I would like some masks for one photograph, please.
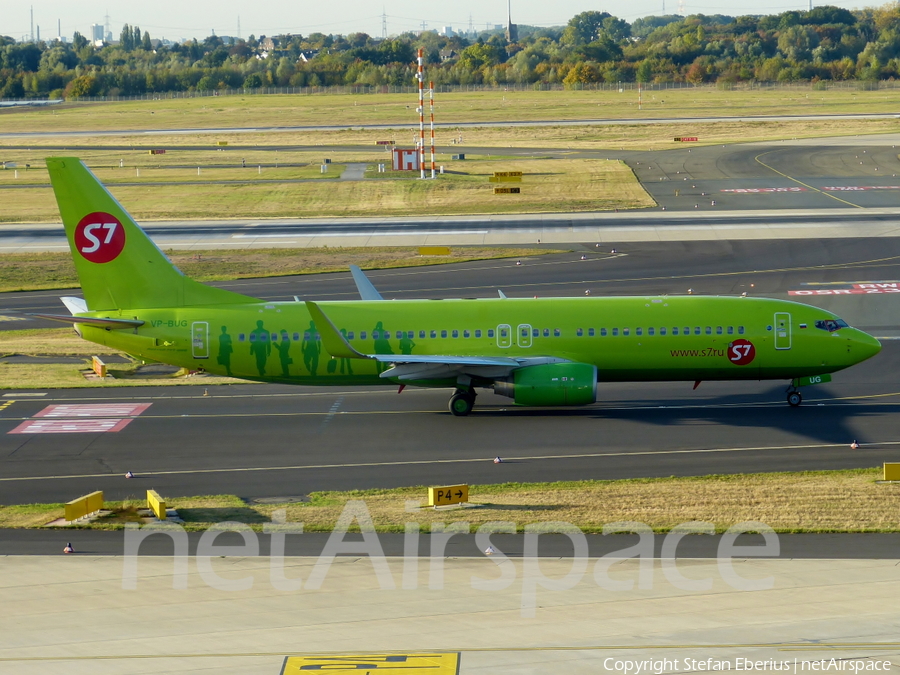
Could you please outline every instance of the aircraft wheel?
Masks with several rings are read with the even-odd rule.
[[[802,395],[798,391],[794,391],[787,394],[787,401],[791,407],[799,407],[802,401]]]
[[[449,405],[449,410],[453,416],[466,416],[472,411],[474,404],[474,396],[462,393],[457,393],[450,398]]]

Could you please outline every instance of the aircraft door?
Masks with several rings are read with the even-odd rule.
[[[530,348],[532,345],[532,327],[528,324],[520,324],[517,328],[517,345],[521,348]]]
[[[497,346],[501,348],[508,348],[511,346],[512,336],[511,326],[508,324],[500,324],[497,328]]]
[[[194,358],[201,359],[209,358],[209,329],[208,322],[193,322],[192,327],[192,354]]]
[[[791,314],[778,312],[780,313],[775,313],[774,319],[775,321],[775,337],[774,341],[775,349],[780,350],[787,350],[791,348],[792,337],[791,334]]]

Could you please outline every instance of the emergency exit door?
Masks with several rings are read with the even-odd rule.
[[[194,358],[201,359],[209,358],[209,331],[208,322],[194,322],[192,325],[192,354]]]
[[[775,313],[775,340],[774,338],[775,349],[782,350],[787,350],[791,348],[791,315],[788,313]]]

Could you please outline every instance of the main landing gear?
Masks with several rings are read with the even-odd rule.
[[[453,416],[466,416],[473,410],[476,394],[473,388],[466,389],[457,389],[451,397],[449,401],[449,410]]]
[[[787,396],[787,400],[788,404],[792,407],[798,407],[802,402],[802,396],[800,392],[795,389],[796,388],[791,387],[788,391]]]

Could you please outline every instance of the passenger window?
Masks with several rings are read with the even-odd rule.
[[[718,335],[722,335],[723,333],[723,328],[722,326],[718,326],[716,329],[716,334]]]
[[[413,331],[409,331],[407,332],[407,336],[409,339],[413,339],[414,337],[415,332]]]
[[[458,338],[459,336],[459,331],[455,329],[452,332],[452,337],[454,338]]]
[[[734,332],[734,327],[730,326],[728,326],[727,329],[727,333],[728,335],[732,335]]]
[[[639,328],[636,328],[636,335],[639,336],[643,335],[643,330],[641,327],[637,327]]]
[[[576,333],[577,336],[579,337],[583,336],[583,329],[581,328],[577,328]]]
[[[539,337],[540,333],[540,330],[535,328],[535,329],[532,330],[532,336],[535,337]]]
[[[259,336],[260,340],[263,341],[268,341],[268,334],[264,333],[261,333]]]
[[[468,330],[464,330],[463,333],[463,337],[465,338],[469,338],[470,336],[470,331]]]
[[[744,335],[744,328],[743,326],[739,326],[738,329],[738,334]]]
[[[482,334],[482,332],[480,329],[476,329],[474,332],[474,337],[477,338],[481,338]]]
[[[550,333],[549,329],[543,329],[543,336],[545,337],[549,337]]]
[[[673,327],[672,331],[672,335],[676,337],[679,333],[679,331],[678,327]]]
[[[595,336],[595,329],[593,328],[589,328],[588,331],[588,336],[593,337]]]
[[[437,336],[437,331],[435,330],[431,330],[430,333],[430,337],[432,338],[436,338]]]
[[[360,331],[360,338],[361,340],[365,340],[367,337],[367,332],[365,331]]]
[[[348,331],[346,336],[348,340],[353,340],[354,338],[354,331]],[[294,336],[295,334],[294,340],[297,341],[297,335],[299,335],[295,333]]]
[[[665,327],[661,327],[659,332],[660,336],[664,336],[667,334],[667,330]]]
[[[560,329],[554,329],[554,337],[559,337],[561,336],[561,332]]]
[[[607,336],[607,329],[605,328],[601,328],[600,333],[601,336]]]
[[[655,334],[655,330],[653,327],[649,327],[651,328],[648,328],[648,334],[649,336],[653,336]]]
[[[488,329],[487,332],[487,337],[492,338],[494,337],[494,330],[492,329]]]
[[[245,335],[244,333],[240,333],[238,336],[239,343],[240,342],[244,342],[245,340]]]
[[[396,331],[396,339],[402,339],[404,335],[404,332],[402,331]]]
[[[448,333],[447,334],[447,330],[441,330],[441,336],[442,338],[446,338]]]
[[[618,336],[619,332],[619,329],[617,328],[613,328],[612,331],[612,336]]]
[[[710,326],[706,326],[708,327],[705,327],[705,334],[707,335],[711,335],[712,333],[712,329]]]
[[[694,330],[694,335],[701,335],[701,328],[699,327],[695,327]]]
[[[273,342],[277,342],[278,340],[278,334],[274,333],[272,334],[271,335],[271,341]]]
[[[257,335],[255,333],[251,333],[249,336],[249,340],[252,344],[252,342],[256,342]]]
[[[420,339],[424,339],[426,336],[426,331],[422,330],[420,330],[419,333],[419,337]]]
[[[500,337],[505,338],[509,337],[509,329],[507,328],[501,328],[500,331]]]

